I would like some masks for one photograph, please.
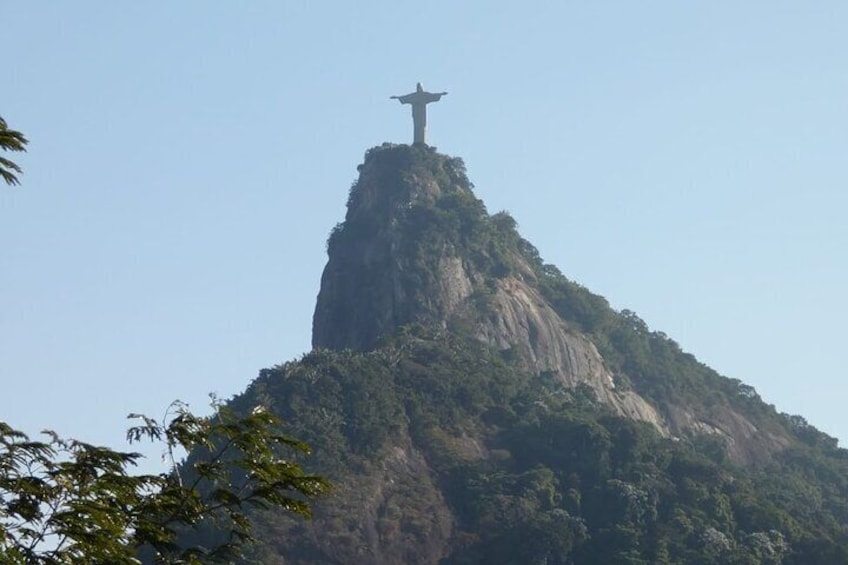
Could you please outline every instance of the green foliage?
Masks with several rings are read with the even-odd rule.
[[[25,145],[29,142],[22,133],[8,128],[6,121],[0,116],[0,149],[6,151],[21,152],[26,151]],[[7,185],[18,185],[19,183],[16,173],[20,174],[22,170],[16,163],[4,157],[0,157],[0,177],[5,181]]]
[[[54,565],[77,563],[139,564],[139,555],[148,555],[158,563],[209,563],[238,556],[241,546],[253,539],[246,511],[250,506],[278,508],[286,512],[309,516],[309,499],[326,492],[329,484],[320,477],[306,474],[297,462],[284,454],[309,453],[309,446],[279,433],[280,420],[262,407],[240,416],[225,406],[216,406],[215,414],[208,418],[195,417],[183,404],[175,403],[164,423],[139,415],[129,416],[142,422],[128,431],[128,441],[137,442],[146,439],[162,443],[173,460],[174,450],[185,449],[194,454],[187,464],[161,475],[133,475],[130,471],[141,456],[136,453],[123,453],[73,440],[65,440],[50,431],[46,442],[33,441],[4,423],[0,423],[0,562],[5,564]],[[215,529],[217,542],[210,546],[182,546],[177,543],[178,532],[201,526]]]
[[[527,374],[476,340],[444,331],[408,326],[370,352],[316,351],[295,362],[265,371],[233,405],[238,408],[267,397],[274,412],[297,423],[296,433],[314,444],[316,462],[341,484],[359,484],[367,477],[382,477],[391,453],[409,441],[424,458],[454,516],[457,528],[445,564],[496,563],[712,563],[716,564],[840,562],[848,547],[848,459],[843,452],[800,443],[764,467],[742,468],[730,462],[720,444],[708,437],[666,439],[650,425],[617,417],[600,406],[588,389],[566,389],[552,378]],[[263,541],[259,551],[266,563],[278,553],[307,562],[352,562],[356,554],[342,551],[369,543],[368,525],[374,502],[366,491],[351,489],[321,505],[327,515],[340,517],[321,523],[321,538],[345,540],[332,559],[301,531],[296,549],[283,542]],[[405,487],[387,522],[418,525],[403,535],[424,537],[437,496],[421,487]],[[263,513],[262,531],[279,540],[295,535],[284,519]]]

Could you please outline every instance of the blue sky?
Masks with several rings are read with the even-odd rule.
[[[843,354],[848,303],[846,156],[848,152],[848,5],[843,2],[537,2],[531,7],[515,2],[219,2],[187,1],[177,3],[7,2],[0,9],[6,53],[0,115],[31,139],[21,188],[0,188],[0,419],[33,433],[47,426],[84,440],[122,447],[127,412],[159,414],[177,397],[203,411],[207,392],[226,397],[241,392],[260,369],[298,357],[310,348],[311,320],[330,229],[343,218],[347,193],[365,149],[385,141],[407,142],[412,135],[409,111],[388,96],[408,93],[417,82],[450,94],[429,108],[429,141],[443,152],[464,158],[476,190],[491,212],[507,209],[544,258],[621,309],[629,308],[716,370],[752,385],[781,412],[798,413],[843,442],[848,436]]]

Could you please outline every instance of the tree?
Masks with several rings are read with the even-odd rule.
[[[146,439],[161,442],[173,464],[175,450],[182,448],[191,453],[187,461],[160,475],[132,475],[129,471],[141,456],[136,453],[123,453],[73,440],[65,440],[50,431],[46,442],[31,441],[26,435],[0,422],[0,564],[53,565],[76,563],[121,565],[140,563],[139,554],[148,554],[158,563],[203,564],[238,556],[240,547],[251,540],[251,526],[246,513],[248,506],[277,507],[299,515],[310,516],[309,499],[328,491],[329,485],[323,478],[305,473],[296,461],[282,457],[282,450],[294,455],[309,453],[308,445],[277,433],[279,419],[262,407],[240,417],[226,407],[214,403],[215,415],[206,419],[193,415],[183,403],[174,403],[162,423],[141,415],[129,415],[141,423],[127,431],[130,443]],[[199,527],[216,529],[214,547],[181,547],[177,542],[181,534]]]
[[[8,128],[7,124],[4,119],[0,116],[0,147],[5,151],[23,152],[28,141],[22,133]],[[18,179],[15,173],[20,174],[22,171],[20,167],[12,161],[0,156],[0,176],[9,185],[16,185],[20,184]]]

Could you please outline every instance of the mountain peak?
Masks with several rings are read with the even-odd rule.
[[[350,192],[346,222],[356,221],[363,214],[377,217],[371,219],[389,219],[402,214],[404,210],[414,206],[433,206],[442,196],[460,193],[472,198],[472,186],[465,172],[465,165],[461,159],[438,153],[434,147],[423,145],[412,145],[384,143],[367,151],[363,163],[358,168],[360,175]]]
[[[463,218],[471,223],[482,222],[487,215],[483,204],[474,197],[462,160],[437,153],[435,148],[421,145],[398,145],[386,143],[367,152],[349,196],[345,221],[334,228],[328,240],[328,262],[323,275],[314,317],[313,347],[365,350],[373,348],[381,337],[408,323],[431,323],[444,317],[456,301],[467,297],[467,284],[443,270],[459,267],[455,243],[456,229],[440,233],[434,230],[456,220],[451,208],[460,207],[466,212]],[[444,292],[433,292],[432,282],[442,282]],[[432,244],[442,245],[437,249],[427,248]]]
[[[470,336],[499,351],[524,370],[558,382],[567,389],[586,386],[601,403],[616,415],[647,422],[665,437],[706,433],[722,441],[733,459],[754,462],[787,445],[786,431],[752,422],[729,391],[728,401],[708,406],[698,398],[667,392],[679,374],[655,374],[655,363],[644,369],[637,361],[661,354],[688,380],[685,387],[736,386],[699,364],[662,333],[652,332],[633,312],[615,312],[604,299],[565,278],[556,267],[543,264],[536,249],[518,234],[515,221],[505,212],[489,215],[483,203],[474,196],[462,159],[442,155],[431,147],[385,144],[368,150],[350,194],[345,221],[334,228],[328,241],[328,257],[314,314],[313,347],[370,351],[405,325],[415,324]]]
[[[266,370],[233,405],[242,411],[267,403],[315,448],[316,463],[339,487],[335,496],[316,505],[314,522],[305,525],[263,513],[256,563],[451,563],[848,563],[848,530],[844,527],[846,452],[800,417],[780,414],[740,381],[720,376],[627,310],[617,312],[602,298],[566,278],[555,266],[544,264],[535,248],[518,234],[514,220],[504,212],[491,215],[474,195],[462,162],[427,147],[384,144],[368,151],[349,196],[346,219],[333,230],[315,312],[312,351],[299,360]]]
[[[535,268],[521,250],[533,257],[537,252],[515,232],[515,221],[503,212],[490,217],[481,201],[474,196],[461,159],[445,156],[428,147],[387,145],[369,150],[350,195],[346,220],[333,231],[328,244],[329,261],[325,269],[314,317],[313,346],[334,349],[370,350],[382,339],[408,323],[441,328],[472,336],[512,357],[529,372],[550,374],[567,386],[588,385],[602,401],[622,415],[649,422],[666,434],[666,424],[654,408],[631,390],[616,390],[615,381],[594,344],[583,335],[576,325],[563,319],[541,293]]]

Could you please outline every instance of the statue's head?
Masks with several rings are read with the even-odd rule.
[[[417,84],[416,90],[417,88],[417,92],[423,92],[423,87],[421,83],[419,81]]]

